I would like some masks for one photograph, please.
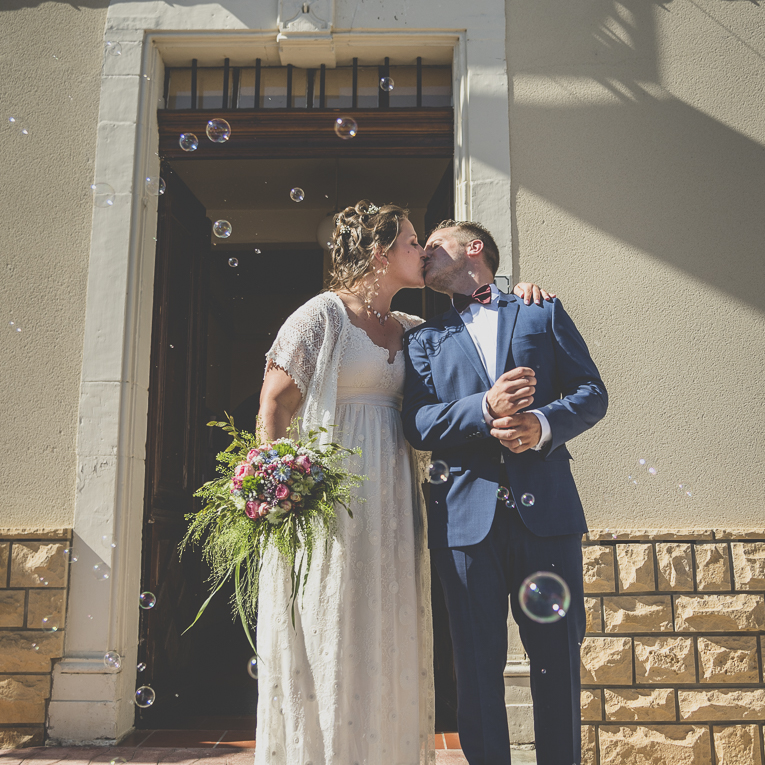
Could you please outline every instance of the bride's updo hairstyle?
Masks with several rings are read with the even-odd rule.
[[[349,206],[335,216],[335,228],[332,236],[330,280],[328,290],[352,290],[365,275],[371,270],[375,253],[379,250],[383,255],[393,246],[399,233],[401,221],[408,218],[408,210],[392,204],[377,207],[368,200],[361,200],[354,206]]]

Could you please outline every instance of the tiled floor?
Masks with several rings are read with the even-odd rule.
[[[42,747],[0,751],[0,765],[55,765],[60,762],[69,765],[191,765],[204,761],[204,765],[252,765],[254,745],[250,730],[180,730],[134,731],[117,747]],[[438,733],[436,737],[436,765],[468,765],[459,746],[459,736],[455,733]],[[535,765],[536,761],[534,751],[514,749],[512,755],[513,765]]]

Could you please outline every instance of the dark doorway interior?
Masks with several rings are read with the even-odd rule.
[[[328,213],[319,208],[311,219],[308,206],[296,207],[283,192],[295,184],[294,174],[324,206],[343,205],[364,197],[410,205],[417,230],[422,234],[453,211],[451,161],[392,159],[352,161],[338,192],[336,161],[327,166],[300,159],[277,164],[269,160],[250,160],[243,174],[242,162],[175,162],[162,168],[168,190],[161,199],[156,268],[142,588],[158,595],[157,607],[142,613],[139,661],[147,664],[138,681],[155,689],[158,701],[148,709],[137,709],[137,728],[254,728],[258,686],[245,670],[252,651],[238,622],[232,619],[227,592],[221,591],[192,630],[182,635],[205,598],[206,571],[193,552],[179,562],[176,548],[185,528],[184,514],[200,509],[192,497],[194,489],[214,475],[216,454],[228,444],[221,431],[204,425],[228,412],[242,429],[254,428],[266,353],[286,316],[322,289],[326,273],[325,255],[316,240],[316,221]],[[451,646],[443,597],[434,573],[434,609],[437,730],[456,730],[456,701]],[[428,316],[445,310],[444,296],[412,289],[398,294],[394,308]],[[226,241],[210,237],[211,220],[226,216],[234,225],[234,234]],[[327,189],[310,186],[315,175],[317,185],[327,179]]]

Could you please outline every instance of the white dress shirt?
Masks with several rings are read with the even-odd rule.
[[[492,385],[496,382],[496,352],[498,332],[498,323],[499,311],[498,302],[502,294],[493,283],[491,287],[492,298],[490,304],[471,303],[460,315],[472,339]],[[532,448],[537,451],[541,450],[551,438],[551,428],[545,415],[540,410],[528,410],[538,418],[542,430],[542,434],[538,443]],[[485,421],[491,426],[493,419],[488,410],[487,393],[482,400],[482,409]]]

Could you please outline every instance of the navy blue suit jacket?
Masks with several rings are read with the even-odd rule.
[[[546,414],[553,438],[539,453],[530,449],[516,456],[491,435],[482,413],[482,399],[491,384],[467,328],[454,308],[408,332],[405,338],[406,376],[402,414],[405,435],[414,448],[432,451],[434,460],[443,460],[451,467],[448,482],[431,486],[428,514],[430,548],[474,545],[483,540],[493,524],[499,484],[510,488],[524,523],[537,536],[586,533],[586,521],[570,468],[571,455],[564,444],[597,423],[605,415],[608,400],[605,387],[584,341],[559,300],[528,305],[514,295],[500,295],[497,346],[497,375],[521,365],[534,369],[537,381],[533,406]],[[535,497],[534,506],[524,506],[520,499],[525,492]]]

